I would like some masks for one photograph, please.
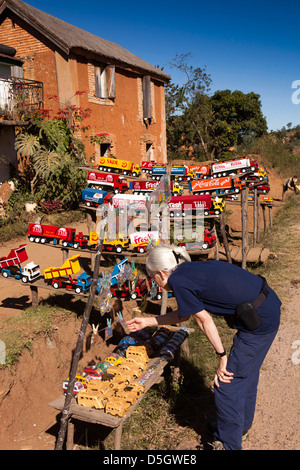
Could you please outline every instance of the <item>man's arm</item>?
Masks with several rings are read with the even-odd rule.
[[[180,317],[178,309],[175,311],[169,312],[164,315],[159,316],[147,317],[136,317],[131,320],[127,321],[127,325],[130,331],[134,332],[149,326],[168,325],[172,325],[183,322],[188,320],[189,316],[185,317]]]

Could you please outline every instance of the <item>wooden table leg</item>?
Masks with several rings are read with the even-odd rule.
[[[74,442],[74,424],[71,419],[68,420],[67,433],[66,450],[73,450]]]
[[[32,285],[30,286],[32,301],[32,307],[36,310],[38,307],[38,290],[37,286]]]
[[[115,430],[114,446],[114,450],[121,450],[121,446],[122,428],[122,422]]]

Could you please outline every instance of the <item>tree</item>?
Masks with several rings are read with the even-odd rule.
[[[213,116],[212,124],[218,147],[218,154],[220,155],[228,150],[232,146],[236,146],[242,143],[246,139],[254,137],[260,137],[267,133],[267,125],[266,120],[262,113],[261,108],[260,95],[251,92],[247,94],[237,90],[232,92],[229,90],[223,90],[221,91],[216,91],[210,100],[212,108]]]
[[[170,62],[170,66],[181,72],[185,79],[184,85],[179,85],[172,82],[166,86],[166,116],[168,157],[172,159],[181,157],[184,150],[192,149],[193,156],[200,160],[207,160],[224,157],[231,147],[235,147],[241,143],[263,135],[267,133],[267,124],[261,110],[260,95],[253,92],[246,94],[240,91],[225,90],[216,92],[211,96],[210,92],[211,78],[206,72],[206,67],[202,68],[190,66],[187,62],[190,54],[182,54],[177,56]]]
[[[208,98],[209,89],[211,82],[211,78],[206,72],[206,68],[195,67],[188,65],[187,60],[190,54],[177,55],[170,63],[171,66],[181,72],[185,79],[183,85],[171,83],[166,86],[166,115],[168,156],[172,159],[181,156],[182,148],[187,149],[192,145],[194,154],[204,154],[204,159],[210,158],[210,127],[211,111]],[[197,149],[203,150],[198,153]]]

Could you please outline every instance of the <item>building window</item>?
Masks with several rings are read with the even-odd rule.
[[[143,76],[142,84],[143,104],[143,119],[146,124],[147,125],[151,124],[152,119],[151,98],[151,81],[150,76]]]
[[[107,143],[103,142],[105,143],[100,143],[100,156],[103,157],[108,157],[110,156],[111,144],[112,143]]]
[[[153,144],[151,143],[146,143],[146,161],[154,161],[153,146]]]
[[[115,88],[115,66],[109,65],[100,65],[95,67],[95,94],[97,98],[108,99],[113,99],[116,97]]]

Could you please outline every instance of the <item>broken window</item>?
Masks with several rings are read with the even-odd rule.
[[[115,99],[115,66],[111,65],[101,65],[99,66],[95,66],[95,91],[96,97],[106,99]]]

